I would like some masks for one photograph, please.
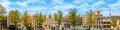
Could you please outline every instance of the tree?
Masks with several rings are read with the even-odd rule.
[[[42,25],[46,20],[46,15],[42,15],[42,11],[41,13],[37,13],[33,15],[35,21],[37,21],[37,24],[39,28],[43,26]]]
[[[38,21],[37,19],[38,23],[36,23],[40,26],[38,27],[42,27],[42,25],[46,20],[46,15],[42,15],[42,12],[37,15],[38,17]]]
[[[96,20],[96,19],[92,10],[90,10],[89,14],[88,12],[87,23],[90,27],[88,28],[93,28],[94,24],[95,26]]]
[[[42,15],[42,25],[46,20],[46,15],[44,15],[46,14]]]
[[[37,19],[39,27],[41,27],[43,22],[42,18],[42,14],[41,12],[38,16],[38,21]]]
[[[16,27],[17,30],[17,24],[20,20],[20,12],[19,14],[18,10],[13,11],[15,10],[13,10],[9,12],[9,16],[11,17],[12,24],[13,22]]]
[[[78,17],[79,18],[78,16],[80,15],[77,15],[77,13],[76,9],[72,9],[69,13],[70,16],[69,17],[71,23],[74,28],[75,28],[76,25],[79,21]]]
[[[36,23],[35,24],[37,24],[37,20],[38,20],[38,15],[37,15],[38,13],[36,13],[33,16],[34,21],[36,21]],[[34,26],[37,27],[36,25]],[[36,29],[38,29],[36,28]]]
[[[58,11],[58,20],[57,20],[60,30],[61,30],[61,26],[63,21],[63,15],[62,11]]]
[[[117,25],[117,19],[116,18],[112,18],[112,23],[111,24],[113,27],[114,29]]]
[[[30,15],[28,14],[26,10],[25,9],[25,13],[24,11],[22,18],[23,22],[23,24],[26,28],[27,26],[27,30],[32,30],[31,27],[32,29],[31,25],[32,27]]]
[[[57,13],[54,13],[54,18],[56,22],[58,20],[58,16]]]
[[[0,4],[0,22],[1,20],[0,24],[1,26],[1,30],[2,30],[2,21],[5,20],[5,14],[6,12],[4,7]]]
[[[29,25],[28,24],[27,19],[28,19],[28,15],[27,11],[25,11],[22,17],[24,27],[25,26]]]
[[[54,14],[55,21],[57,21],[59,28],[60,29],[61,29],[61,25],[63,21],[63,15],[62,11],[57,11],[59,12]]]
[[[33,15],[34,20],[37,21],[38,19],[38,15],[37,14],[39,13],[37,13]]]

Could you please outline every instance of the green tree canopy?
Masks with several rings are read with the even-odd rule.
[[[89,12],[87,17],[87,21],[86,21],[89,26],[92,27],[93,27],[94,24],[95,26],[96,20],[96,19],[94,15],[94,13],[91,9],[90,12]]]
[[[116,18],[112,18],[112,23],[110,24],[114,27],[118,26],[117,25],[117,19]]]
[[[77,13],[76,9],[72,9],[69,13],[70,16],[69,17],[71,23],[74,28],[75,26],[79,21],[79,17],[77,17],[81,15],[77,15]]]
[[[24,26],[28,26],[30,24],[28,23],[29,17],[29,13],[28,15],[27,10],[25,10],[25,12],[23,14],[22,19]]]

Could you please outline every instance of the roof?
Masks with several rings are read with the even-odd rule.
[[[111,18],[116,18],[120,20],[120,16],[111,16]]]

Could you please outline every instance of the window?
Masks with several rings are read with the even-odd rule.
[[[104,22],[101,24],[110,24],[110,22]]]
[[[102,18],[105,19],[105,17]]]
[[[110,17],[107,17],[107,19],[110,19]]]
[[[97,18],[97,20],[100,20],[100,18]]]
[[[105,28],[110,28],[110,26],[102,26]]]
[[[97,22],[97,24],[101,24],[101,22]]]
[[[103,20],[103,18],[100,19]]]
[[[96,28],[100,28],[102,26],[97,25]]]

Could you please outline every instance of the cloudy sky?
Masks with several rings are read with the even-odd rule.
[[[41,12],[48,15],[49,14],[53,14],[57,12],[58,10],[63,11],[64,16],[66,14],[68,14],[68,12],[72,9],[76,8],[77,10],[77,14],[84,15],[90,10],[93,9],[91,10],[95,11],[99,9],[101,10],[101,14],[105,15],[103,16],[108,16],[110,12],[112,15],[118,15],[116,16],[120,15],[120,0],[0,0],[0,4],[4,5],[2,6],[6,8],[7,13],[12,10],[15,9],[20,10],[18,11],[22,14],[26,9],[31,16],[32,14]]]

